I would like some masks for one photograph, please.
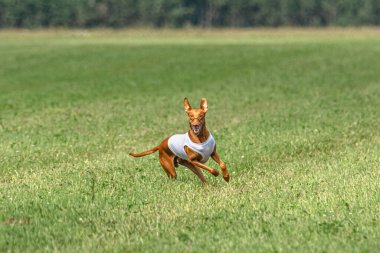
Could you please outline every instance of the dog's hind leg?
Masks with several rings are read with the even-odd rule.
[[[187,167],[188,168],[199,177],[199,178],[202,182],[204,185],[206,182],[206,180],[201,170],[197,167],[190,163],[186,160],[184,160],[180,158],[178,159],[178,163],[182,165]]]
[[[171,178],[176,179],[177,175],[175,170],[174,161],[174,157],[169,155],[165,151],[161,150],[159,152],[159,160],[161,165],[169,178]]]

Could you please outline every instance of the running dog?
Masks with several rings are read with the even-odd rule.
[[[224,180],[228,182],[229,180],[229,175],[225,163],[220,158],[216,150],[216,143],[213,137],[206,127],[205,115],[208,109],[207,101],[204,97],[201,100],[199,109],[193,109],[190,104],[187,98],[184,98],[184,109],[188,116],[189,124],[190,128],[188,132],[184,134],[176,134],[163,140],[160,145],[139,154],[129,153],[132,157],[141,157],[159,151],[159,162],[169,178],[176,179],[177,176],[175,168],[179,164],[187,167],[198,176],[202,183],[206,183],[206,180],[200,168],[207,170],[209,172],[215,176],[219,175],[218,171],[204,164],[209,159],[210,155],[214,161],[218,163],[221,169]]]

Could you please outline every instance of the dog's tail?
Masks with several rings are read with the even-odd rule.
[[[134,157],[140,157],[145,156],[151,154],[155,152],[160,148],[157,147],[159,146],[155,147],[149,150],[145,151],[141,153],[136,154],[134,153],[130,153],[128,154]]]

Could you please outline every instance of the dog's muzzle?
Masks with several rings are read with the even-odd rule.
[[[200,124],[198,125],[191,125],[191,128],[193,132],[197,135],[200,133],[201,127],[203,125]]]

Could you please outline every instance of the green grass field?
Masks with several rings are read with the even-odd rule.
[[[100,30],[90,31],[0,31],[0,252],[379,252],[380,241],[380,29],[350,29],[304,30],[280,29],[276,30],[155,31],[143,30],[119,31]],[[198,178],[185,167],[177,167],[177,181],[168,180],[158,161],[158,154],[136,159],[127,155],[132,151],[144,151],[158,144],[166,136],[187,131],[188,125],[182,102],[185,95],[195,107],[203,96],[208,98],[207,126],[216,139],[221,158],[226,162],[231,177],[230,184],[205,172],[209,185],[202,187]],[[217,164],[210,160],[207,164],[219,170]]]

